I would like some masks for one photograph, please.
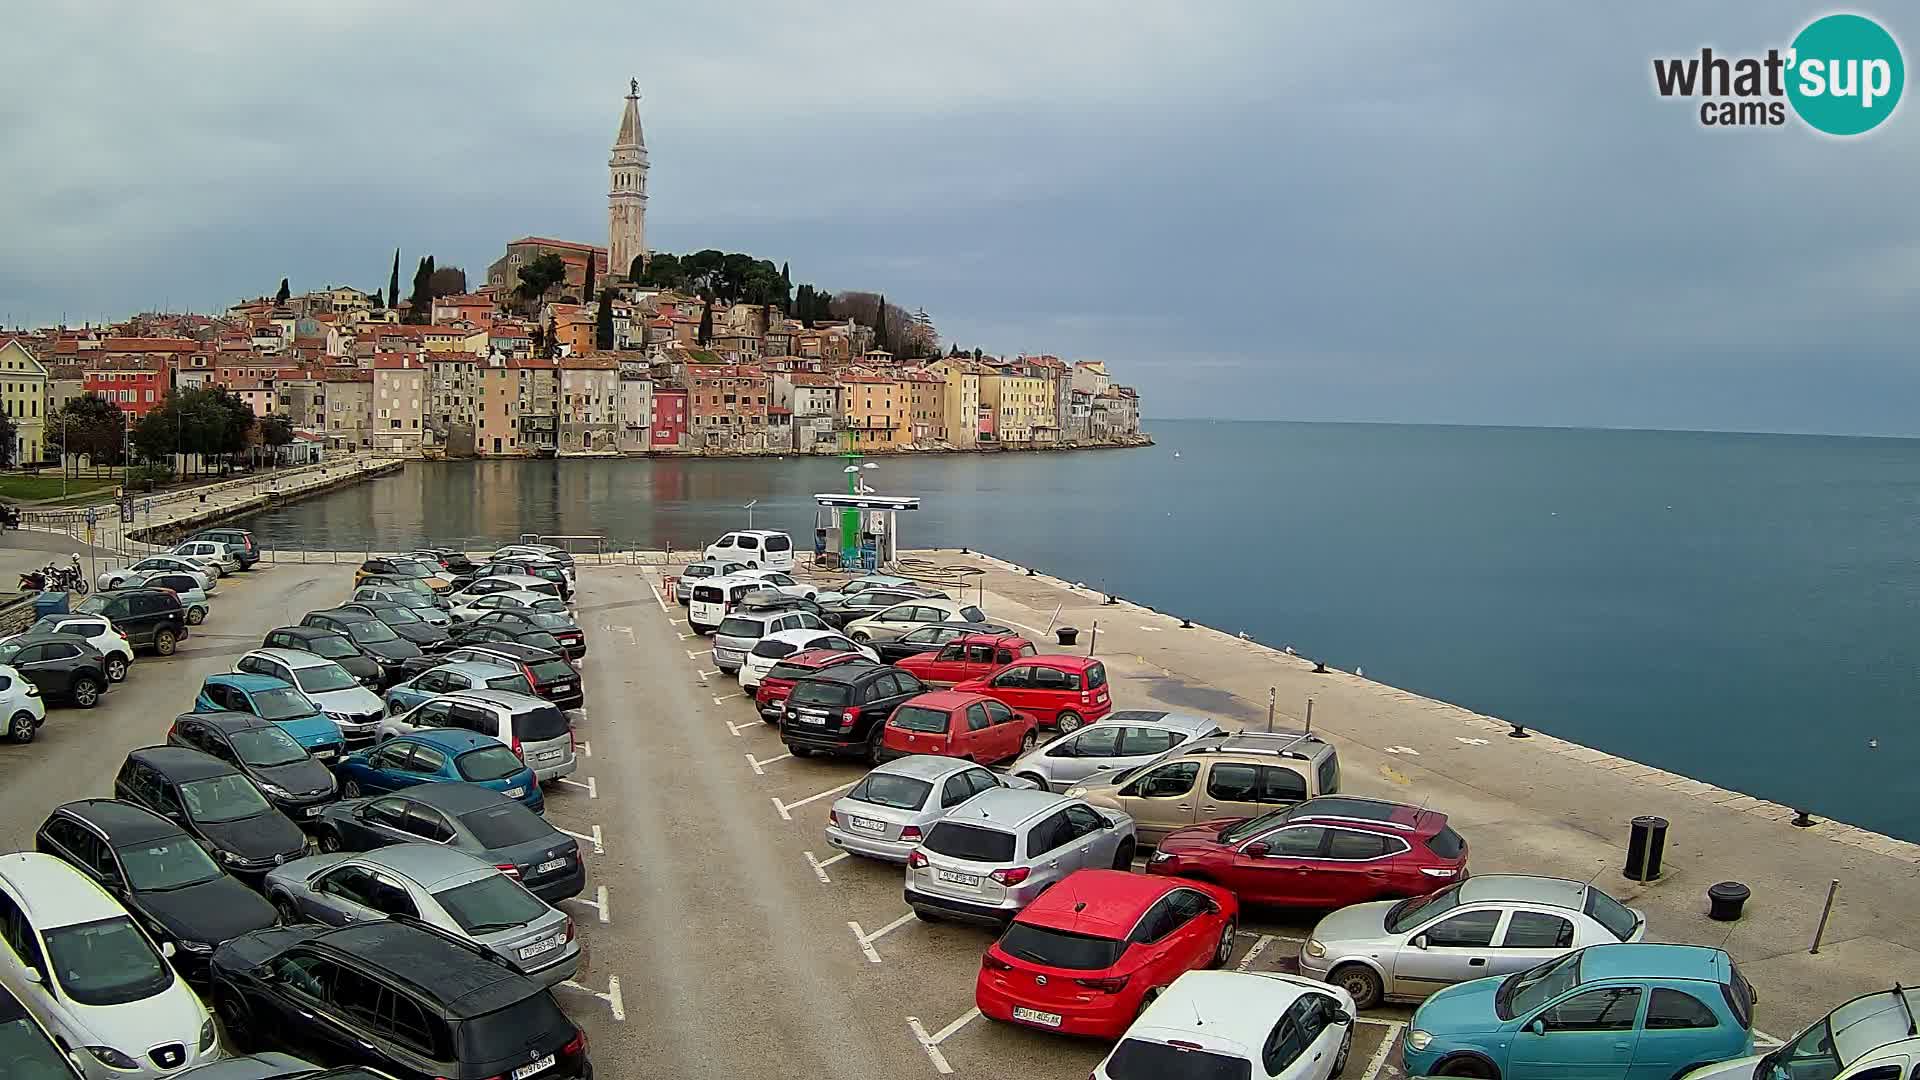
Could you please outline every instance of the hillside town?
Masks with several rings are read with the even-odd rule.
[[[15,428],[12,464],[29,465],[51,457],[50,421],[77,399],[96,394],[135,421],[183,391],[223,389],[262,419],[280,418],[298,450],[360,450],[432,458],[1020,450],[1135,445],[1144,442],[1137,391],[1113,381],[1104,362],[1043,355],[996,356],[942,344],[924,310],[908,315],[867,293],[834,298],[804,285],[795,294],[785,266],[712,251],[678,257],[648,250],[645,235],[647,156],[635,88],[627,95],[609,166],[608,242],[604,247],[529,235],[512,241],[471,290],[461,271],[422,259],[410,296],[401,297],[398,252],[386,292],[340,286],[247,299],[218,314],[143,314],[112,325],[0,332],[3,405]]]

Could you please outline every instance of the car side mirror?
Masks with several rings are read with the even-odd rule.
[[[160,950],[161,955],[166,958],[171,959],[176,955],[177,949],[172,941],[167,941],[162,943]]]
[[[1353,1018],[1350,1014],[1343,1010],[1335,1009],[1330,1014],[1328,1018],[1329,1022],[1336,1025],[1350,1023]]]
[[[1429,938],[1424,934],[1414,936],[1410,943],[1415,948],[1425,950],[1429,947]]]
[[[23,971],[23,976],[28,983],[39,985],[44,982],[41,972],[36,968],[32,967],[28,967]]]
[[[92,1063],[89,1055],[79,1050],[73,1049],[65,1050],[65,1055],[74,1066],[80,1075],[85,1076],[89,1067]]]
[[[1267,856],[1271,850],[1268,844],[1264,842],[1256,842],[1248,845],[1243,852],[1250,857],[1258,858]]]
[[[1544,1035],[1546,1030],[1544,1020],[1540,1018],[1536,1018],[1527,1025],[1526,1030],[1535,1036]]]

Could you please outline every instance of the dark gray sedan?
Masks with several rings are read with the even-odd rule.
[[[317,827],[319,844],[325,852],[366,851],[392,844],[419,841],[439,843],[476,856],[491,866],[513,868],[510,875],[549,904],[578,895],[584,888],[584,866],[576,840],[560,832],[516,800],[472,784],[424,784],[389,795],[343,801],[329,806]]]

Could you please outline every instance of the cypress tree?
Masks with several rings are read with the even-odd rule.
[[[596,330],[595,341],[596,349],[603,351],[613,350],[615,343],[611,290],[601,292],[599,299],[599,305],[596,317]]]
[[[396,307],[398,302],[400,249],[396,246],[387,292],[385,306],[390,309]]]
[[[595,293],[597,258],[590,253],[586,265],[582,300],[589,303],[594,299]]]
[[[283,277],[276,295],[276,304],[283,305],[289,300],[290,296],[289,278]]]
[[[556,316],[550,313],[545,336],[543,356],[549,359],[553,358],[558,354],[557,325]]]
[[[710,300],[703,304],[703,309],[698,331],[698,344],[704,346],[710,343],[713,329],[711,305]]]
[[[886,302],[883,293],[879,298],[876,309],[874,333],[874,349],[890,351],[889,338],[887,327]]]

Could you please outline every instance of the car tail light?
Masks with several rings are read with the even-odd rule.
[[[858,710],[854,708],[849,708],[843,711],[842,724],[843,727],[850,727],[856,722],[858,715]]]
[[[923,838],[922,830],[917,826],[909,825],[903,827],[900,834],[900,839],[917,841]]]
[[[576,1029],[575,1035],[562,1049],[562,1054],[571,1055],[584,1053],[588,1046],[588,1037],[583,1029]]]
[[[1457,876],[1460,872],[1458,868],[1435,867],[1421,867],[1421,873],[1426,876],[1445,879]]]
[[[1017,885],[1028,879],[1031,870],[1027,866],[994,870],[988,875],[991,879],[1005,886]]]
[[[1086,704],[1090,702],[1090,697],[1088,692],[1084,690],[1080,692],[1079,699],[1082,704]]]
[[[176,735],[177,731],[177,723],[170,725],[166,736],[170,739]]]
[[[1130,976],[1120,976],[1107,978],[1075,979],[1076,984],[1098,992],[1111,994],[1121,992],[1129,982]]]
[[[505,864],[496,864],[495,869],[507,876],[516,878],[520,876],[520,872],[517,866],[511,863]]]
[[[999,971],[1009,971],[1013,969],[1012,965],[988,952],[983,954],[982,961],[982,968],[986,970]]]
[[[925,855],[917,849],[909,853],[908,860],[908,866],[911,868],[923,868],[929,865],[929,861]]]
[[[514,755],[524,761],[525,757],[523,749],[520,741],[516,734],[511,741],[510,748]]]
[[[575,940],[576,934],[576,929],[574,920],[570,917],[568,917],[565,924],[565,940],[569,942]]]
[[[836,826],[840,825],[840,821],[838,815],[837,810],[829,809],[829,820],[830,824]]]

